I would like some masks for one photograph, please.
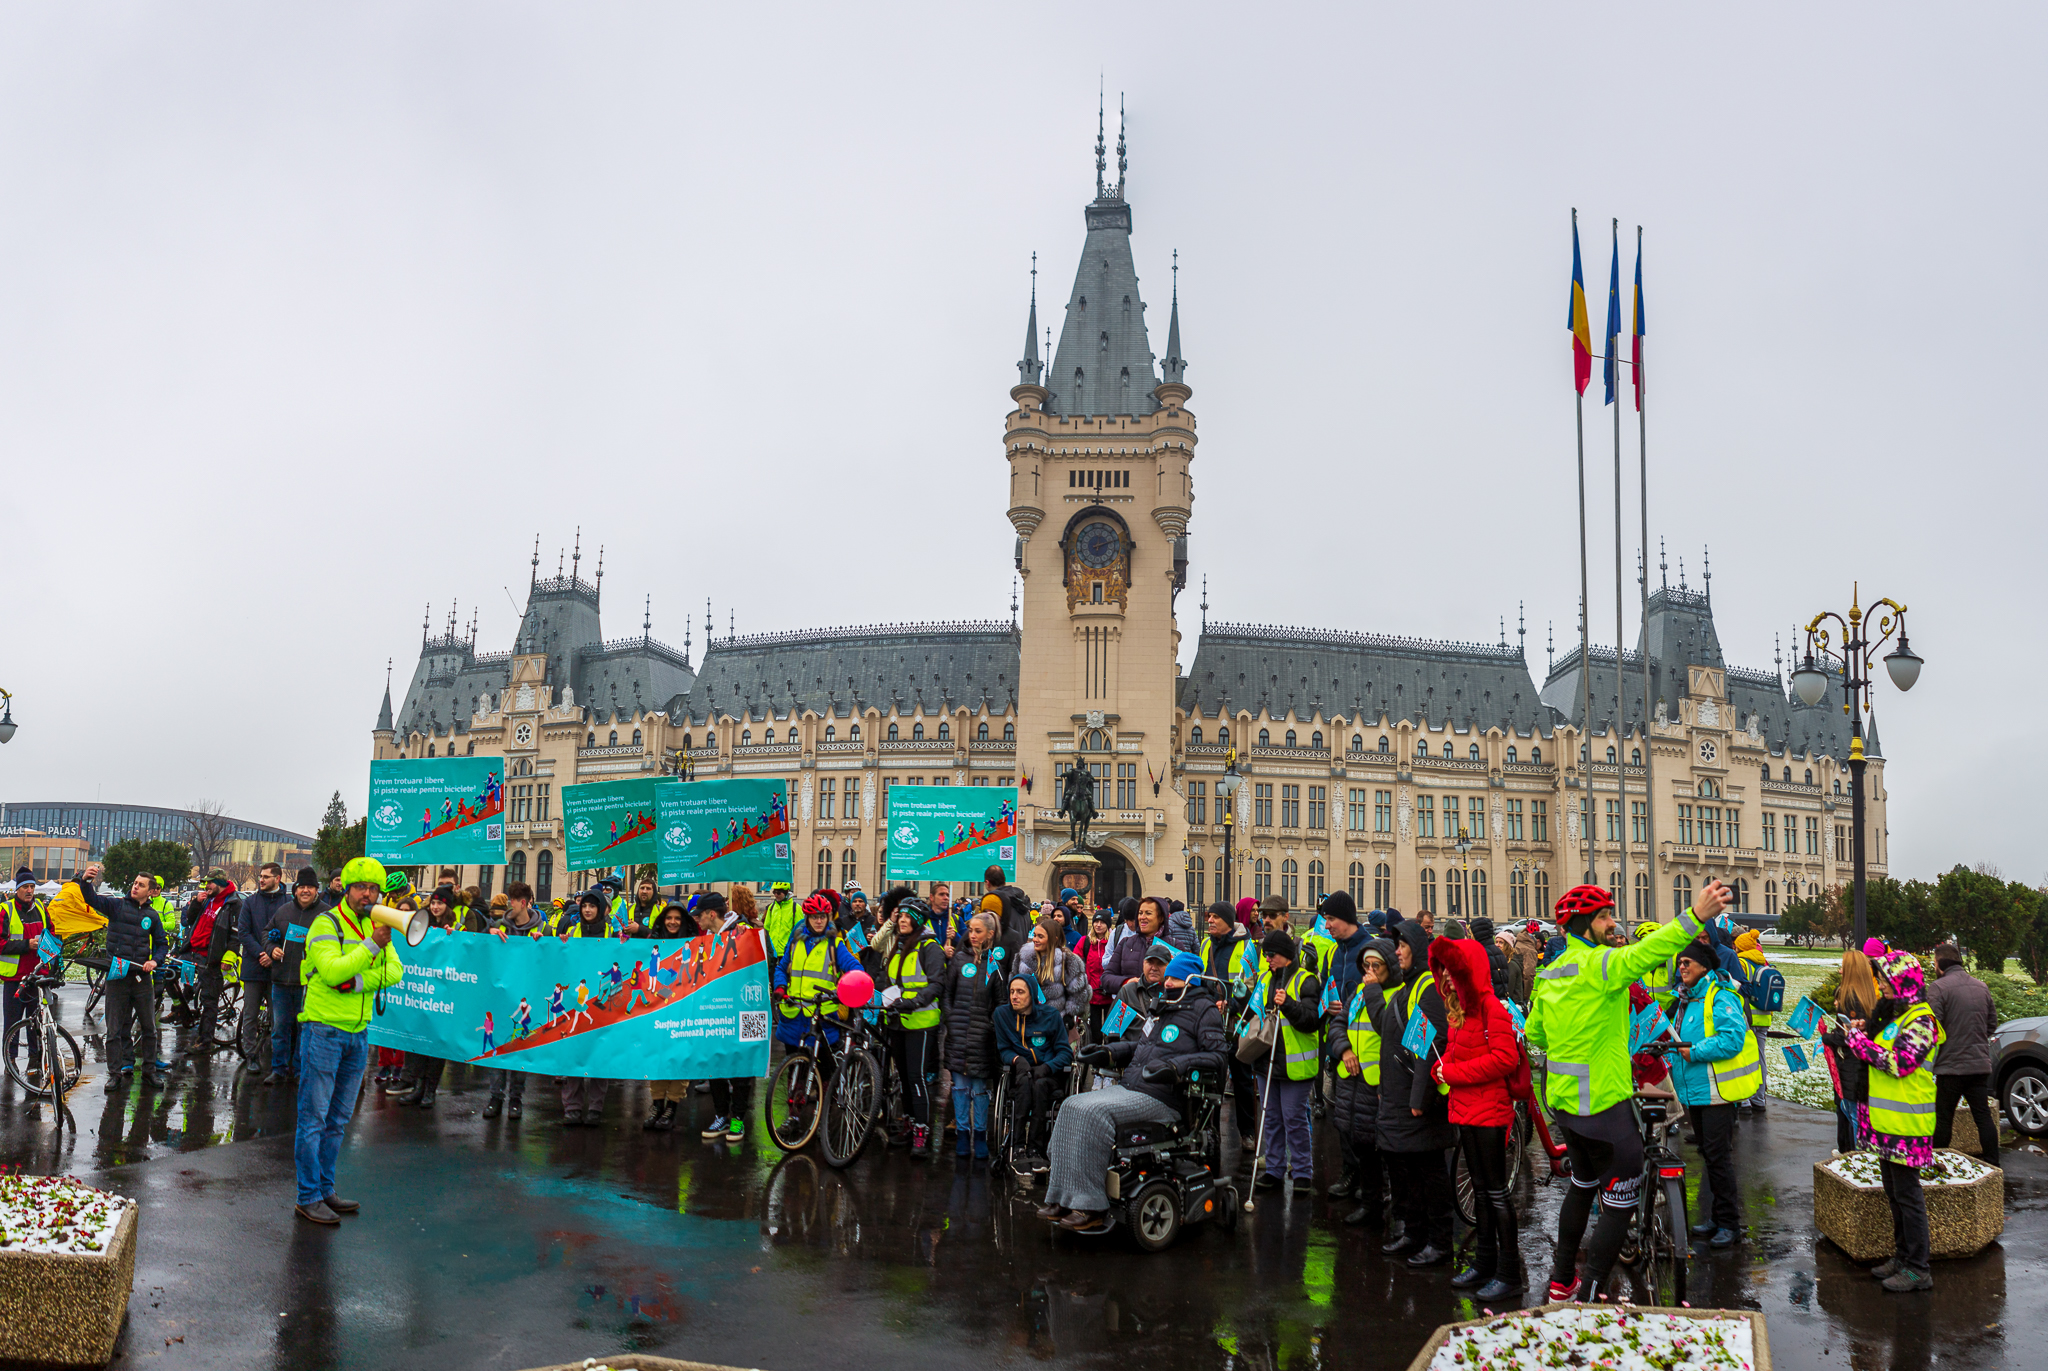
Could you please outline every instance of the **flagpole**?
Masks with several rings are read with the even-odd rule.
[[[1590,609],[1583,409],[1583,393],[1581,389],[1576,395],[1578,492],[1582,590],[1581,597],[1581,635],[1582,713],[1580,731],[1585,760],[1580,772],[1585,848],[1585,869],[1589,874],[1582,883],[1597,883],[1597,873],[1593,858],[1593,816],[1591,802],[1591,746]],[[1572,214],[1575,250],[1578,240],[1575,207]]]
[[[1626,775],[1627,761],[1621,726],[1625,717],[1623,653],[1624,637],[1623,544],[1623,487],[1621,437],[1618,279],[1618,218],[1613,221],[1613,264],[1611,277],[1616,298],[1610,316],[1613,323],[1607,345],[1615,380],[1614,413],[1614,461],[1616,528],[1615,540],[1616,642],[1616,712],[1613,731],[1616,738],[1617,822],[1620,851],[1615,899],[1622,910],[1625,924],[1634,924],[1627,916],[1630,898],[1628,870],[1629,822]]]
[[[1641,275],[1642,247],[1642,228],[1638,225],[1638,258],[1634,318],[1632,335],[1635,339],[1634,375],[1639,423],[1639,486],[1641,501],[1641,608],[1645,650],[1641,657],[1645,700],[1644,749],[1646,812],[1646,865],[1649,882],[1650,913],[1653,919],[1659,895],[1655,859],[1657,851],[1654,829],[1655,798],[1653,760],[1651,673],[1648,649],[1647,506],[1646,386],[1645,382],[1646,326],[1643,315]]]

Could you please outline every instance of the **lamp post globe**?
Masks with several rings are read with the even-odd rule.
[[[1883,659],[1889,676],[1895,686],[1903,692],[1909,691],[1917,681],[1924,660],[1910,651],[1906,636],[1902,633],[1898,647]]]
[[[1809,706],[1817,705],[1825,695],[1829,678],[1828,673],[1820,668],[1810,652],[1792,676],[1791,681],[1793,691],[1802,704]]]

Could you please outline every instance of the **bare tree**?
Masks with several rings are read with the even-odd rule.
[[[230,850],[233,823],[224,804],[201,798],[190,807],[186,820],[186,842],[202,880],[220,861],[222,854]]]

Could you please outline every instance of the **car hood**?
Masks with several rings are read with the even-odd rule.
[[[2032,1016],[2005,1021],[1999,1025],[1995,1035],[2001,1038],[2032,1033],[2038,1036],[2048,1029],[2048,1016]]]

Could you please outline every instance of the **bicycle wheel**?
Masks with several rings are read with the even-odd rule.
[[[1455,1149],[1453,1181],[1454,1202],[1457,1215],[1469,1229],[1477,1226],[1477,1203],[1475,1183],[1466,1162],[1463,1147]]]
[[[820,1138],[821,1152],[828,1165],[839,1168],[849,1165],[858,1155],[872,1131],[881,1103],[881,1085],[872,1057],[864,1052],[847,1053],[834,1075],[825,1098]]]
[[[217,1048],[233,1048],[239,1052],[239,1028],[243,1008],[240,982],[231,982],[224,986],[219,1002],[215,1031],[210,1043]]]
[[[766,1108],[771,1134],[785,1152],[800,1149],[810,1141],[818,1128],[824,1095],[816,1062],[807,1052],[793,1051],[786,1055],[771,1083]]]
[[[1506,1185],[1511,1192],[1527,1170],[1528,1152],[1533,1133],[1529,1104],[1517,1101],[1514,1107],[1514,1119],[1507,1134]]]
[[[1654,1257],[1646,1274],[1651,1280],[1653,1300],[1662,1303],[1668,1287],[1669,1305],[1676,1308],[1687,1301],[1687,1270],[1689,1255],[1688,1217],[1682,1179],[1670,1176],[1662,1181],[1663,1201],[1653,1221],[1655,1233]]]
[[[82,1072],[82,1053],[73,1037],[59,1025],[35,1023],[25,1019],[12,1026],[6,1036],[4,1047],[8,1055],[7,1074],[30,1098],[48,1098],[66,1093],[76,1085]],[[24,1059],[29,1055],[28,1048],[39,1036],[42,1042],[34,1055],[39,1059],[34,1070],[29,1070],[26,1061],[16,1061],[17,1048]]]
[[[1010,1154],[1011,1135],[1010,1116],[1012,1086],[1011,1073],[1006,1069],[998,1077],[990,1098],[988,1125],[988,1144],[991,1158],[1015,1174],[1016,1168]]]
[[[104,997],[106,969],[97,967],[86,967],[86,980],[88,987],[88,998],[81,1012],[81,1019],[91,1018]]]

